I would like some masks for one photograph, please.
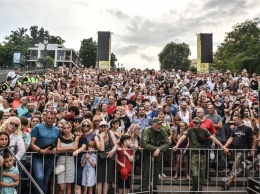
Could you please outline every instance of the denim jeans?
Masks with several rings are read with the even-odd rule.
[[[51,176],[54,166],[54,155],[45,155],[45,157],[39,154],[34,154],[33,157],[33,168],[34,176],[35,180],[39,186],[42,190],[44,194],[47,194],[48,189],[49,185],[50,176]],[[37,194],[39,193],[36,187],[34,193]]]

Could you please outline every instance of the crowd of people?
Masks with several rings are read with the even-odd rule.
[[[17,160],[21,161],[24,166],[32,165],[33,177],[41,189],[46,194],[51,191],[49,185],[53,170],[57,175],[58,192],[70,194],[74,188],[77,194],[94,192],[94,188],[100,193],[107,193],[110,184],[113,188],[116,180],[119,193],[127,193],[131,187],[131,176],[135,167],[133,163],[139,161],[143,161],[142,186],[141,190],[149,190],[149,183],[153,180],[153,188],[157,191],[157,180],[167,176],[162,168],[162,163],[169,159],[166,155],[173,154],[171,162],[174,170],[174,179],[179,179],[181,159],[185,163],[185,179],[194,181],[192,191],[201,191],[204,179],[209,181],[207,165],[207,154],[199,152],[189,153],[189,148],[199,148],[216,149],[216,144],[228,154],[230,147],[241,151],[236,151],[234,171],[248,155],[243,154],[242,149],[252,149],[252,155],[255,155],[254,149],[258,146],[258,132],[259,128],[258,111],[258,89],[260,82],[260,77],[254,73],[250,77],[245,68],[241,73],[227,71],[222,73],[216,70],[211,73],[202,73],[184,72],[180,70],[162,70],[136,69],[126,70],[118,69],[110,71],[90,68],[79,69],[67,68],[64,64],[55,71],[50,69],[37,73],[29,72],[19,76],[20,70],[16,68],[7,74],[7,80],[1,85],[0,100],[0,148],[10,147]],[[0,161],[4,168],[0,185],[2,189],[0,193],[12,193],[16,186],[20,184],[22,192],[26,192],[28,183],[19,179],[27,176],[24,171],[19,172],[14,164],[13,156],[8,152],[3,152]],[[153,179],[150,177],[150,153],[154,159]],[[32,156],[32,164],[26,163],[26,152],[35,152]],[[223,186],[224,191],[229,189],[235,177],[234,175]],[[117,181],[115,177],[115,163],[117,167]],[[173,152],[169,154],[169,148],[173,148]],[[202,166],[198,172],[198,162]],[[140,147],[145,150],[140,154]],[[255,171],[260,170],[256,164]],[[39,193],[36,188],[33,193]],[[147,160],[140,160],[144,156]],[[189,172],[189,160],[191,175]]]

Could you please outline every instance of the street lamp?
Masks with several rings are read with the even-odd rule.
[[[44,72],[46,69],[46,62],[47,52],[48,38],[49,37],[44,37],[44,47],[45,45],[44,52]]]

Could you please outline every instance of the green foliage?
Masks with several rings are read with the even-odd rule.
[[[30,36],[31,46],[34,46],[35,44],[39,44],[39,42],[43,43],[44,42],[44,38],[46,37],[48,38],[48,42],[52,44],[61,44],[65,43],[65,39],[64,41],[60,36],[54,36],[49,34],[49,31],[45,30],[43,29],[45,28],[40,28],[38,31],[38,26],[31,26],[30,29]]]
[[[10,36],[6,37],[4,42],[0,44],[0,65],[5,65],[12,66],[13,54],[15,51],[20,51],[22,54],[27,52],[27,50],[30,45],[30,40],[28,35],[26,34],[27,30],[28,29],[22,28],[17,28],[19,29],[15,31],[11,31],[12,33]]]
[[[88,39],[83,39],[81,42],[81,44],[79,52],[79,57],[81,58],[82,62],[86,68],[91,66],[95,67],[96,65],[97,46],[97,43],[90,38]]]
[[[191,55],[190,50],[188,45],[184,43],[179,44],[172,42],[170,43],[168,43],[161,52],[161,53],[158,54],[160,63],[161,63],[161,69],[166,69],[170,70],[174,68],[174,69],[178,70],[179,69],[185,71],[186,71],[189,69],[191,61],[187,58]]]
[[[193,66],[190,66],[189,70],[192,72],[197,72],[197,68]]]
[[[115,54],[113,53],[111,53],[111,57],[110,61],[111,69],[117,68],[116,67],[116,62],[118,61]]]
[[[260,22],[259,18],[251,20],[247,20],[244,22],[233,26],[233,31],[227,33],[223,43],[220,44],[214,56],[214,60],[215,68],[225,70],[229,69],[233,71],[241,72],[245,67],[249,73],[260,72],[260,66],[259,68],[260,60],[260,30],[259,26]]]
[[[38,58],[37,61],[38,64],[41,64],[41,66],[45,66],[43,65],[46,64],[46,68],[51,68],[51,70],[54,66],[54,60],[49,56],[44,57],[46,58]]]
[[[31,27],[30,28],[30,32],[28,36],[27,31],[29,31],[25,28],[19,28],[15,31],[11,31],[11,35],[5,37],[5,41],[3,41],[0,45],[0,66],[4,65],[8,65],[10,66],[12,65],[13,53],[16,51],[20,51],[24,57],[27,52],[29,47],[33,46],[38,43],[41,42],[43,43],[44,37],[48,37],[48,42],[54,44],[62,44],[65,42],[61,37],[57,36],[50,35],[49,32],[41,28],[38,31],[38,26],[33,26]],[[23,60],[25,64],[25,62],[27,61]]]

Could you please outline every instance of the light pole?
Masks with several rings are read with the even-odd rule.
[[[44,52],[44,72],[46,69],[46,62],[47,52],[48,38],[49,37],[44,37],[44,47],[45,45]]]

